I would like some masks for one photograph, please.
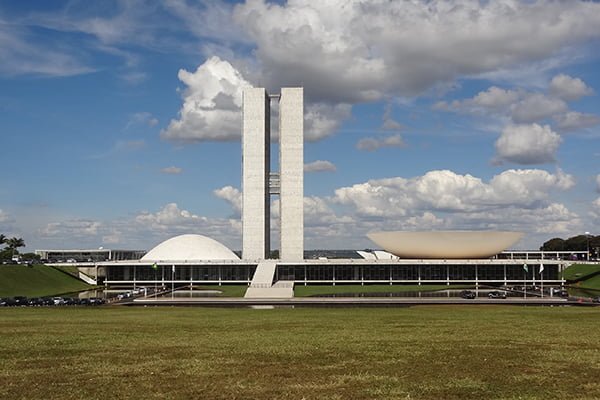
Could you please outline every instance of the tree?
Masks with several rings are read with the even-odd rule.
[[[5,244],[7,239],[6,236],[4,234],[0,234],[0,245],[4,244],[4,242]]]
[[[566,246],[565,242],[566,241],[561,238],[554,238],[544,243],[540,249],[540,250],[545,251],[564,251],[566,250]]]
[[[5,243],[6,243],[8,247],[12,252],[13,257],[16,251],[18,254],[18,248],[20,247],[24,247],[26,246],[24,240],[20,238],[13,237],[13,238],[6,239]]]

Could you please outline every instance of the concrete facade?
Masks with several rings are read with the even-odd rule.
[[[280,138],[280,230],[281,238],[280,259],[284,261],[302,260],[304,251],[303,186],[304,163],[303,150],[303,88],[281,88],[279,120]]]
[[[243,93],[242,160],[242,190],[243,194],[242,207],[242,258],[246,260],[263,260],[269,258],[270,248],[270,228],[269,207],[271,195],[280,195],[280,259],[290,261],[302,260],[304,255],[303,190],[303,169],[304,165],[303,148],[303,88],[282,88],[280,95],[268,95],[264,88],[246,88]],[[270,173],[270,100],[279,99],[279,134],[280,138],[279,155],[279,173]]]
[[[270,251],[270,206],[269,183],[270,157],[270,109],[269,98],[264,88],[246,88],[243,92],[242,127],[242,189],[243,193],[242,206],[242,259],[257,260],[268,258]]]

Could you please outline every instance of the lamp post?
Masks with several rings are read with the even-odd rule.
[[[590,232],[585,232],[586,239],[587,245],[587,261],[590,261],[589,244],[589,240]]]

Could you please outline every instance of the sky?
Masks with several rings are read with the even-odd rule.
[[[308,0],[227,2],[182,0],[150,1],[0,1],[0,234],[25,238],[27,252],[43,248],[149,248],[177,234],[193,233],[211,236],[235,250],[241,249],[241,94],[244,86],[266,87],[271,94],[283,87],[304,86],[305,102],[305,247],[309,249],[359,249],[375,247],[365,234],[381,230],[514,230],[526,233],[515,248],[535,249],[548,239],[600,231],[600,3],[589,1],[432,1],[336,0],[317,2]],[[277,248],[277,204],[273,204],[273,242]]]

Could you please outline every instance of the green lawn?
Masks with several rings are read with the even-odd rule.
[[[0,309],[0,398],[9,399],[256,399],[600,399],[600,342],[596,333],[600,328],[600,309],[571,307],[451,306],[424,306],[408,308],[282,308],[272,310],[240,308],[161,307],[133,308],[111,306],[96,308],[23,308]]]
[[[563,275],[564,279],[571,281],[580,280],[585,279],[587,275],[591,275],[600,272],[600,264],[573,264],[564,270]]]
[[[310,285],[306,286],[298,284],[294,285],[294,297],[304,297],[317,295],[336,294],[372,293],[382,293],[414,291],[432,291],[450,289],[460,289],[469,288],[473,286],[457,285],[384,285]]]
[[[247,285],[220,285],[222,286],[214,285],[201,285],[199,286],[194,286],[195,289],[202,290],[217,290],[222,292],[217,297],[243,297],[248,287]]]
[[[25,296],[29,297],[44,296],[49,296],[84,290],[93,287],[82,282],[67,274],[45,265],[24,266],[20,265],[0,265],[0,297]]]

